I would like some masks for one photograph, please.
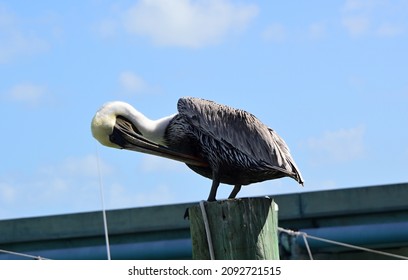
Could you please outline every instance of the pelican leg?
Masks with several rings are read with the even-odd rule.
[[[216,195],[219,184],[220,184],[218,180],[213,180],[213,181],[210,192],[209,196],[207,200],[208,201],[216,201]]]
[[[230,194],[228,198],[228,199],[232,199],[235,198],[238,193],[241,189],[242,185],[235,185],[234,188]]]
[[[219,186],[220,182],[218,177],[218,173],[213,171],[213,179],[211,188],[210,193],[208,197],[207,201],[216,201],[216,196],[217,190]]]

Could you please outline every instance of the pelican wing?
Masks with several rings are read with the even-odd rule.
[[[219,142],[234,148],[260,164],[266,165],[286,173],[300,182],[301,177],[285,143],[278,135],[278,134],[258,120],[255,116],[245,111],[218,104],[214,102],[196,98],[187,97],[179,99],[178,104],[178,108],[179,114],[185,116],[192,126],[196,127],[198,131],[211,137]]]

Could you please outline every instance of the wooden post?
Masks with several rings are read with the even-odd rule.
[[[275,260],[279,259],[277,223],[277,213],[278,209],[277,205],[271,198],[265,197],[255,198],[231,199],[204,203],[206,213],[208,220],[208,224],[211,236],[215,259],[238,259]],[[199,205],[189,208],[190,230],[192,238],[193,254],[193,259],[210,259],[210,255],[203,215]]]

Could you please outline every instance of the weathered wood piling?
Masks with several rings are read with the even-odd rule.
[[[203,203],[205,210],[204,214],[199,205],[195,205],[189,209],[190,229],[192,238],[193,254],[193,259],[211,259],[210,251],[213,247],[213,258],[226,260],[230,259],[275,260],[279,259],[278,238],[277,224],[278,216],[278,206],[270,197],[260,197],[258,198],[251,198],[233,199]],[[206,222],[209,229],[210,241],[208,241],[207,231],[205,226]]]

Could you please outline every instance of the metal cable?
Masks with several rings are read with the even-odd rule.
[[[106,245],[107,259],[111,261],[110,243],[109,241],[108,226],[106,211],[105,204],[103,188],[102,177],[102,173],[100,163],[100,159],[98,150],[98,146],[96,146],[96,157],[97,166],[99,181],[100,196],[101,200],[102,214],[104,228],[105,242]]]
[[[21,253],[11,251],[0,249],[0,253],[10,254],[13,255],[27,258],[39,260],[50,260],[50,259],[39,256],[37,256]]]
[[[286,233],[290,235],[296,236],[300,236],[301,234],[304,238],[308,238],[328,243],[353,249],[360,250],[372,253],[377,254],[393,257],[395,258],[408,260],[408,257],[390,253],[376,250],[363,247],[349,244],[341,242],[331,240],[319,237],[309,235],[305,232],[295,231],[278,227],[278,231]],[[307,244],[309,243],[304,243]]]
[[[311,250],[309,244],[307,240],[307,238],[306,234],[301,235],[303,236],[303,239],[305,243],[308,254],[309,254],[310,260],[313,260],[313,256],[311,252]]]

